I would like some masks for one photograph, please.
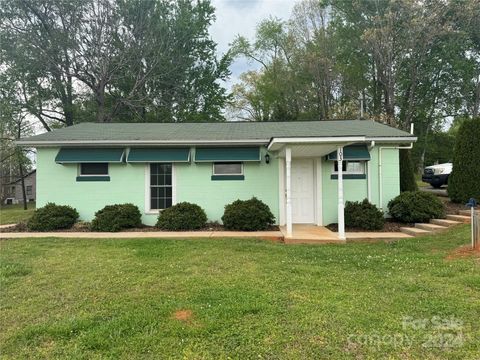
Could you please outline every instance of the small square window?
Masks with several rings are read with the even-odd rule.
[[[26,186],[26,193],[27,195],[31,195],[32,193],[32,186],[30,185],[28,186]]]
[[[213,166],[213,175],[220,175],[218,176],[227,175],[243,175],[243,163],[214,163]]]
[[[108,176],[108,163],[81,163],[80,166],[79,175],[82,176]]]
[[[342,164],[342,172],[346,174],[365,174],[365,161],[343,161]],[[336,160],[334,163],[334,169],[333,173],[336,174],[338,173],[338,163]]]

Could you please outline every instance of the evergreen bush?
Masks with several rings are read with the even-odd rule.
[[[95,217],[91,224],[91,231],[114,232],[129,228],[133,228],[141,226],[141,214],[137,206],[128,203],[126,204],[122,204],[108,205],[95,213]]]
[[[229,230],[244,231],[255,231],[266,230],[273,225],[275,220],[275,219],[267,204],[254,197],[249,200],[237,200],[232,203],[225,206],[225,210],[222,219],[225,228]]]
[[[31,231],[49,231],[63,229],[68,229],[72,227],[79,217],[77,210],[69,206],[63,205],[57,205],[53,203],[48,203],[44,206],[35,210],[32,216],[27,223],[27,228]]]
[[[358,228],[366,230],[382,230],[385,222],[383,214],[376,206],[372,204],[366,199],[361,202],[353,202],[347,201],[345,204],[345,226],[350,227]]]
[[[198,205],[186,202],[181,202],[169,208],[165,209],[160,212],[156,226],[163,230],[172,231],[199,230],[206,227],[207,217],[205,211]]]
[[[401,222],[408,223],[423,222],[427,222],[431,219],[436,218],[445,218],[445,207],[441,200],[436,196],[430,193],[419,191],[410,192],[408,191],[402,193],[388,203],[389,214],[395,219]]]
[[[400,174],[400,192],[409,191],[414,191],[418,190],[418,187],[415,178],[413,163],[411,157],[410,150],[406,149],[400,149],[399,152]]]
[[[453,157],[453,169],[448,179],[448,195],[453,202],[462,203],[467,202],[469,198],[474,198],[480,201],[480,118],[474,119],[465,119],[461,124],[457,134]]]

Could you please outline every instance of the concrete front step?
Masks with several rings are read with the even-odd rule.
[[[307,238],[289,238],[285,237],[283,241],[286,244],[319,244],[317,245],[324,244],[345,244],[346,240],[333,239],[329,239]]]
[[[414,227],[402,227],[401,226],[400,231],[408,235],[414,236],[414,237],[418,236],[427,235],[431,233],[431,232],[426,230]]]
[[[432,224],[448,227],[461,224],[461,222],[452,220],[444,219],[431,219],[430,222]]]
[[[447,228],[447,227],[429,223],[417,223],[416,222],[415,227],[420,229],[425,230],[432,232],[446,230]]]
[[[469,224],[471,220],[470,216],[458,215],[448,215],[445,217],[449,220],[457,221],[462,223]]]

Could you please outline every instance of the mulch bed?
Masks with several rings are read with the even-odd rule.
[[[397,222],[392,219],[386,219],[383,229],[379,230],[367,230],[359,228],[347,227],[345,227],[345,231],[348,232],[400,232],[400,228],[403,227],[410,227],[414,226],[414,224],[408,223],[403,223]],[[326,226],[328,229],[334,232],[338,232],[338,224],[334,223],[335,224],[330,224]]]
[[[400,227],[414,227],[415,223],[403,223],[397,222],[392,219],[386,219],[385,224],[383,229],[379,230],[367,230],[358,228],[354,228],[346,227],[344,231],[351,232],[400,232]],[[455,203],[451,202],[449,198],[440,196],[436,196],[444,203],[446,210],[446,214],[459,214],[459,210],[466,210],[468,209],[464,204],[460,203]],[[329,230],[336,232],[338,231],[338,224],[334,223],[326,226]]]
[[[446,213],[449,214],[458,214],[458,211],[461,210],[468,210],[468,208],[462,203],[455,203],[451,202],[449,198],[441,197],[439,195],[438,199],[440,199],[444,204],[446,208]]]

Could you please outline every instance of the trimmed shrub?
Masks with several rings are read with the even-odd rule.
[[[407,223],[422,222],[427,222],[431,219],[436,218],[445,218],[445,205],[436,196],[430,193],[419,191],[413,192],[405,192],[393,199],[388,204],[389,214],[395,219],[401,222]]]
[[[128,203],[126,204],[122,204],[108,205],[95,213],[95,217],[91,224],[91,230],[105,232],[114,232],[129,228],[141,226],[141,214],[137,206]]]
[[[232,203],[225,206],[225,210],[222,219],[225,228],[229,230],[244,231],[256,231],[265,230],[274,224],[275,218],[267,205],[257,198],[254,197],[249,200],[237,200]]]
[[[361,202],[353,202],[347,201],[345,205],[345,225],[348,227],[353,227],[362,229],[367,230],[379,230],[383,228],[385,220],[382,212],[374,205],[366,199]]]
[[[68,229],[72,227],[79,217],[77,210],[69,206],[63,205],[57,205],[53,203],[48,203],[44,206],[35,210],[32,216],[27,223],[27,228],[31,231],[49,231],[63,229]]]
[[[463,203],[467,202],[469,198],[475,198],[480,201],[480,118],[474,119],[466,119],[462,121],[456,139],[453,158],[453,168],[448,180],[448,194],[453,202]]]
[[[163,230],[173,231],[196,230],[204,228],[206,227],[207,217],[205,211],[198,205],[186,202],[181,202],[160,212],[156,226]]]
[[[406,149],[400,149],[399,152],[400,177],[400,192],[409,191],[417,191],[418,187],[415,178],[414,169],[412,160],[410,150]]]

